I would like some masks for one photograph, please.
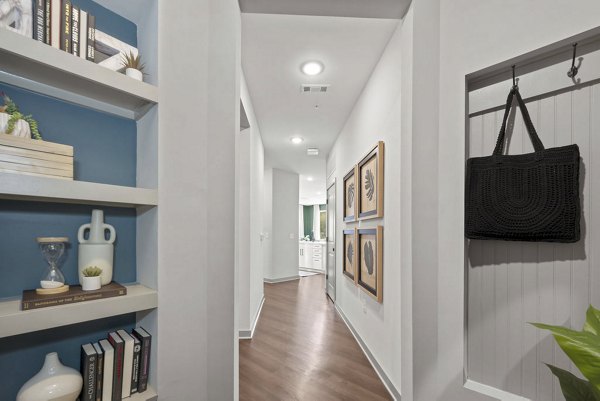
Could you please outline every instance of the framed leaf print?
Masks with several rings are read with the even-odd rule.
[[[358,229],[356,242],[358,263],[357,268],[357,282],[359,286],[379,303],[383,303],[383,225],[376,228],[370,229]]]
[[[358,174],[357,172],[358,168],[356,165],[347,173],[344,178],[344,194],[343,198],[344,204],[344,210],[343,217],[345,222],[351,222],[357,220],[358,200],[358,179],[357,181]]]
[[[344,250],[343,253],[343,274],[350,278],[356,284],[357,275],[356,274],[357,257],[356,246],[356,241],[357,229],[351,229],[349,230],[344,230],[343,233]]]
[[[361,161],[358,165],[359,190],[358,197],[358,216],[359,220],[383,217],[383,211],[384,191],[383,187],[384,181],[384,144],[381,140]]]

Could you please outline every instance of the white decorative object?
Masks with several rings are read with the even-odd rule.
[[[33,38],[33,2],[29,0],[0,0],[0,28],[8,29],[30,38]]]
[[[102,280],[101,276],[97,276],[89,277],[83,276],[81,282],[82,290],[85,291],[89,291],[96,290],[100,289],[102,284]]]
[[[46,355],[44,364],[40,371],[23,385],[17,395],[17,401],[76,401],[82,389],[83,381],[81,374],[76,370],[62,365],[55,351]]]
[[[27,138],[31,139],[31,131],[29,123],[24,120],[20,119],[15,123],[13,130],[10,135],[18,137]],[[8,124],[9,118],[10,120],[10,115],[6,113],[0,113],[0,134],[7,134]]]
[[[95,30],[95,44],[96,50],[108,56],[108,57],[97,64],[115,71],[122,71],[123,67],[123,57],[127,54],[133,53],[136,57],[138,53],[138,49],[120,40],[97,29]]]
[[[143,81],[143,73],[139,70],[132,68],[127,68],[125,74],[126,72],[126,75],[139,81]]]
[[[83,287],[83,270],[88,267],[93,266],[98,267],[102,269],[101,280],[102,285],[108,284],[112,281],[114,253],[114,242],[116,238],[116,232],[113,226],[104,223],[104,218],[103,211],[95,209],[92,213],[91,223],[85,224],[81,226],[78,232],[79,249],[78,264],[79,280]],[[110,234],[107,241],[104,233],[108,230]],[[89,230],[89,238],[85,238],[86,230]]]

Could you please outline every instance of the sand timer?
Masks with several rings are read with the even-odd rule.
[[[66,237],[38,237],[37,241],[40,247],[42,254],[49,266],[45,270],[44,274],[40,282],[41,288],[36,289],[36,292],[40,294],[53,294],[65,292],[69,290],[69,286],[65,284],[65,278],[59,266],[62,261],[61,258],[64,253],[66,244],[70,240]]]

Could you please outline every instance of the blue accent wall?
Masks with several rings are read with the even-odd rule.
[[[57,352],[62,364],[80,371],[80,345],[107,338],[108,333],[119,329],[123,329],[129,332],[135,327],[136,318],[134,313],[41,331],[6,338],[0,341],[0,401],[15,400],[18,392],[22,385],[40,370],[43,365],[46,353]]]
[[[107,9],[91,0],[72,0],[72,5],[77,6],[96,17],[96,28],[132,46],[137,47],[137,27],[134,23]],[[128,0],[120,0],[124,2]]]

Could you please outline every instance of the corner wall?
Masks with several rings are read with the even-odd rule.
[[[263,228],[265,237],[263,250],[264,268],[264,280],[268,282],[275,282],[298,278],[299,264],[299,241],[298,237],[299,227],[298,207],[299,197],[299,174],[289,172],[275,168],[270,168],[265,171],[265,197],[263,221]]]
[[[383,304],[378,303],[342,274],[342,251],[336,252],[336,303],[374,357],[393,386],[392,392],[397,396],[400,389],[401,377],[401,262],[400,240],[401,236],[401,198],[399,174],[401,170],[401,138],[402,120],[401,115],[403,51],[407,43],[403,39],[405,24],[400,22],[353,109],[329,155],[327,165],[329,186],[335,178],[337,191],[336,220],[337,234],[346,228],[384,226]],[[385,142],[384,218],[352,223],[343,223],[343,178],[376,144],[380,140]],[[336,235],[337,249],[343,250],[342,235]]]
[[[242,72],[241,87],[241,99],[251,128],[241,131],[236,141],[236,261],[239,270],[238,283],[238,317],[240,337],[250,337],[263,299],[263,257],[262,240],[264,185],[264,149],[259,127],[243,73]]]

